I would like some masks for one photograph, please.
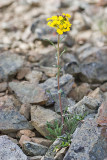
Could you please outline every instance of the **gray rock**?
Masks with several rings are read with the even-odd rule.
[[[72,140],[71,146],[70,147],[64,158],[64,160],[96,160],[105,160],[107,157],[107,147],[106,132],[106,128],[105,130],[99,127],[97,127],[96,120],[93,118],[88,118],[81,127],[78,131],[78,132],[74,137]],[[103,132],[105,132],[105,136],[104,134]]]
[[[25,141],[23,144],[23,149],[26,153],[27,155],[34,156],[38,156],[39,155],[40,156],[45,155],[45,154],[48,149],[47,147],[36,143]]]
[[[62,105],[62,109],[64,112],[67,108],[75,105],[75,101],[69,98],[69,100],[67,97],[63,96],[61,98]],[[55,107],[55,112],[60,112],[60,108],[59,105],[60,107],[59,102],[59,97],[57,96],[53,98],[55,99],[55,100],[54,109]]]
[[[0,81],[8,80],[11,76],[15,75],[19,69],[23,66],[24,62],[24,58],[23,57],[16,54],[15,54],[8,52],[2,52],[4,53],[0,54]]]
[[[106,81],[107,81],[107,69],[106,65],[107,65],[106,63],[98,62],[94,62],[90,63],[84,64],[81,66],[81,72],[79,76],[82,81],[84,82],[95,83],[102,83]]]
[[[18,98],[20,102],[24,103],[28,104],[26,103],[37,104],[45,104],[47,102],[47,98],[45,94],[45,92],[41,87],[37,85],[35,87],[35,83],[33,84],[23,81],[25,82],[18,83],[20,82],[10,82],[9,85],[9,89],[14,92],[16,97]]]
[[[33,128],[29,123],[24,116],[20,114],[20,113],[13,110],[9,110],[11,111],[0,111],[0,131],[2,131],[4,133],[14,132],[18,131],[22,129],[33,129]]]
[[[49,148],[45,155],[42,159],[43,160],[54,160],[55,157],[57,153],[54,149],[55,149],[55,147],[61,144],[63,140],[61,138],[57,138],[54,142]]]
[[[68,108],[68,111],[72,114],[82,114],[82,115],[86,114],[95,113],[100,105],[102,103],[97,100],[91,97],[84,96],[84,98],[73,106]]]
[[[17,144],[13,143],[8,137],[9,136],[3,135],[5,136],[0,136],[0,160],[28,160],[27,156],[24,154]]]
[[[49,92],[46,92],[48,97],[49,97],[48,100],[47,105],[46,103],[47,106],[52,104],[56,102],[57,102],[58,98],[58,91],[57,87],[58,89],[57,80],[55,77],[51,78],[50,78],[43,83],[39,85],[47,91]],[[61,77],[60,78],[60,88],[62,91],[62,96],[63,94],[62,99],[64,95],[66,97],[68,93],[69,93],[72,88],[74,81],[74,79],[72,75],[66,74]]]

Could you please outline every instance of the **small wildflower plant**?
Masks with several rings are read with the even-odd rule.
[[[61,91],[59,83],[60,73],[60,68],[61,70],[59,60],[60,56],[61,57],[65,50],[61,53],[60,52],[59,44],[60,42],[60,35],[61,35],[65,32],[70,31],[71,23],[69,22],[69,18],[72,17],[68,14],[62,13],[64,14],[60,15],[52,16],[51,18],[47,18],[48,23],[46,24],[49,26],[55,28],[57,33],[58,33],[58,40],[57,47],[56,47],[53,42],[50,41],[50,43],[54,46],[55,46],[55,47],[57,51],[56,57],[57,61],[57,79],[58,89],[59,101],[61,116],[62,124],[63,130],[64,128],[64,120],[62,106],[61,100],[61,96],[62,90]]]

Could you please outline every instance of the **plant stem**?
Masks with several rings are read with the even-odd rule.
[[[60,90],[59,81],[60,75],[60,65],[59,67],[60,61],[59,63],[60,51],[59,47],[60,39],[60,35],[58,33],[58,46],[57,53],[58,51],[57,56],[57,70],[58,68],[57,73],[57,79],[58,87],[58,91],[61,91]],[[59,98],[59,102],[61,114],[62,125],[64,125],[64,121],[62,108],[61,95],[61,94],[62,93],[58,92]]]

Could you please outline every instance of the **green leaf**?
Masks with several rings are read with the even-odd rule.
[[[65,49],[61,52],[60,57],[65,53],[66,49]]]
[[[54,46],[56,50],[57,50],[57,49],[54,43],[51,41],[47,39],[43,39],[49,42],[50,44]]]

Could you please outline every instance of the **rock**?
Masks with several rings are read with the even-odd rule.
[[[8,111],[12,109],[18,110],[16,109],[18,109],[18,105],[16,104],[15,106],[15,100],[13,96],[11,94],[10,96],[6,95],[1,97],[0,98],[0,112],[1,110],[6,111],[7,110]]]
[[[43,80],[42,79],[42,74],[43,76],[42,72],[33,70],[34,71],[32,71],[25,76],[26,80],[27,80],[31,83],[37,83],[38,85],[39,81]]]
[[[13,143],[18,144],[19,144],[17,140],[18,139],[13,138],[8,136],[8,137]]]
[[[26,141],[25,143],[24,141],[23,147],[24,153],[25,151],[27,155],[34,156],[41,156],[45,154],[48,149],[48,148],[42,145],[35,143]]]
[[[88,42],[91,37],[92,33],[92,31],[90,30],[85,30],[87,31],[83,31],[78,34],[77,33],[76,40],[79,44],[85,44],[83,43]]]
[[[100,86],[100,88],[103,92],[107,92],[107,82],[104,83],[104,84]]]
[[[30,73],[30,68],[26,67],[24,67],[20,69],[17,75],[17,79],[19,80],[23,79],[26,75],[26,73],[27,75],[29,71]]]
[[[52,143],[52,141],[44,138],[35,137],[37,138],[31,138],[32,142],[43,145],[44,146],[49,147]]]
[[[56,146],[60,145],[61,144],[63,140],[61,138],[57,138],[54,142],[49,148],[45,155],[41,160],[54,160],[55,156],[57,156],[57,152],[54,150]]]
[[[80,73],[80,68],[79,63],[77,59],[74,55],[70,54],[64,54],[63,57],[65,64],[63,70],[64,68],[64,72],[72,75],[75,77]]]
[[[60,76],[60,80],[59,84],[61,89],[63,90],[64,94],[68,94],[71,89],[74,82],[74,80],[73,76],[69,74],[67,74],[63,75],[61,78]],[[42,87],[47,90],[50,90],[51,93],[51,89],[54,90],[52,89],[56,89],[57,92],[58,85],[57,84],[57,80],[54,76],[53,78],[49,78],[48,80],[41,84],[39,85]]]
[[[12,91],[14,91],[15,95],[19,100],[21,103],[26,103],[30,104],[28,103],[35,104],[42,104],[42,105],[46,103],[47,102],[47,98],[45,94],[45,92],[41,87],[34,84],[32,84],[28,82],[25,81],[20,83],[18,82],[10,82],[9,85],[9,89]]]
[[[57,103],[58,97],[58,91],[57,87],[58,89],[57,80],[54,76],[53,78],[50,78],[43,83],[40,84],[41,87],[46,90],[46,95],[48,96],[48,100],[46,104],[46,106],[48,106],[52,105],[56,102],[57,102],[56,107],[55,107],[57,111],[58,106],[57,108],[58,102]],[[66,74],[61,77],[60,78],[60,83],[59,81],[60,85],[60,89],[62,90],[62,96],[63,94],[65,98],[64,97],[64,101],[65,99],[67,95],[70,91],[71,90],[74,83],[74,79],[71,75],[67,74]],[[63,100],[63,96],[62,97]],[[64,107],[65,109],[65,106]]]
[[[107,157],[107,151],[106,153],[107,145],[106,136],[102,135],[102,129],[99,127],[97,127],[97,124],[95,119],[93,118],[88,118],[83,124],[79,130],[78,130],[77,134],[73,137],[71,145],[69,149],[64,158],[64,160],[78,159],[79,160],[105,160]]]
[[[62,148],[60,151],[58,151],[55,157],[54,158],[55,160],[59,160],[63,159],[67,150],[67,147]]]
[[[23,135],[30,137],[30,138],[35,137],[35,133],[30,130],[21,130],[17,133],[17,137],[20,138],[21,138],[22,134]]]
[[[11,5],[14,1],[12,0],[6,0],[0,3],[0,9],[2,9]]]
[[[67,108],[72,106],[75,105],[75,101],[73,99],[69,98],[65,97],[67,96],[62,96],[61,99],[62,105],[62,109],[64,112]],[[55,112],[60,113],[60,108],[59,105],[60,107],[59,103],[59,99],[58,95],[56,96],[53,95],[54,100],[55,102],[54,106]]]
[[[22,104],[20,110],[19,109],[20,114],[24,116],[25,118],[29,120],[30,116],[30,110],[31,106],[28,104]]]
[[[4,80],[6,81],[12,76],[16,74],[18,70],[22,67],[24,63],[24,59],[23,57],[16,54],[15,54],[8,52],[2,52],[4,53],[0,54],[0,81],[4,81]]]
[[[81,81],[85,82],[94,83],[102,83],[106,81],[107,79],[107,72],[106,63],[98,62],[91,62],[93,63],[83,64],[81,67],[81,72],[79,76],[81,80]]]
[[[2,92],[6,90],[7,88],[7,82],[2,82],[4,83],[0,83],[0,92]]]
[[[100,105],[102,103],[97,100],[93,98],[84,96],[84,98],[73,106],[72,107],[68,107],[68,111],[72,114],[79,114],[83,115],[86,114],[95,113]]]
[[[40,69],[47,75],[45,76],[51,77],[55,77],[57,73],[57,68],[49,67],[40,66]]]
[[[70,91],[69,96],[70,97],[77,101],[77,102],[81,100],[84,96],[87,96],[90,91],[91,91],[90,86],[88,83],[83,83],[79,86],[77,86]]]
[[[42,158],[42,156],[34,156],[29,159],[31,160],[41,160]]]
[[[31,120],[32,124],[37,131],[42,135],[44,136],[44,137],[48,135],[48,132],[46,128],[47,128],[47,121],[51,123],[52,123],[56,120],[58,120],[59,122],[60,116],[58,114],[53,111],[49,109],[46,109],[40,106],[32,106],[31,109]]]
[[[22,151],[17,144],[13,143],[9,138],[8,136],[4,135],[5,136],[0,136],[0,159],[7,160],[19,160],[19,159],[23,160],[27,160],[27,157]]]
[[[22,135],[19,141],[19,143],[21,146],[22,148],[23,146],[23,145],[25,141],[29,141],[30,143],[31,140],[28,136],[24,135]]]
[[[75,28],[77,30],[81,31],[87,28],[89,26],[86,26],[85,22],[81,13],[79,12],[75,12],[74,16],[73,25],[72,23],[74,29]]]
[[[95,90],[90,92],[88,95],[88,97],[91,97],[97,100],[101,103],[104,99],[104,97],[103,92],[99,89],[101,88],[96,88]]]
[[[99,126],[107,126],[107,101],[104,101],[100,107],[99,108],[98,113],[97,122]]]
[[[4,133],[5,131],[5,133],[14,132],[18,131],[22,129],[33,129],[33,128],[29,123],[24,116],[20,114],[20,113],[13,110],[9,110],[11,111],[0,111],[0,123],[1,121],[0,126],[0,131]]]

